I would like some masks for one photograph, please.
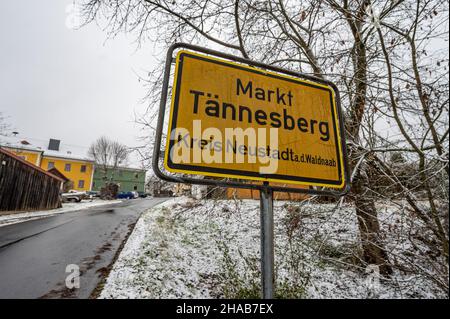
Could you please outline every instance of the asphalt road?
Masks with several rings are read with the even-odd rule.
[[[0,298],[88,298],[99,282],[107,266],[111,264],[118,249],[143,211],[165,200],[161,198],[153,199],[152,198],[129,200],[120,203],[91,208],[7,226],[0,227]],[[80,275],[80,289],[67,289],[65,282],[70,272],[66,273],[66,267],[70,264],[79,265]]]

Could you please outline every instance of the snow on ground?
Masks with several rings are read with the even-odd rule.
[[[259,226],[259,200],[194,200],[186,198],[174,198],[145,212],[141,217],[114,265],[99,298],[258,298],[260,281],[259,266],[260,231]],[[419,276],[395,274],[391,280],[380,280],[378,276],[369,274],[371,270],[358,266],[358,230],[353,208],[346,204],[295,203],[275,201],[275,261],[277,286],[276,297],[285,298],[430,298],[443,297]],[[388,220],[392,214],[392,207],[381,207],[381,220]]]
[[[78,203],[63,203],[61,208],[51,210],[35,211],[2,215],[0,215],[0,227],[13,224],[31,220],[43,218],[51,216],[58,214],[66,213],[80,210],[92,207],[97,207],[99,206],[113,204],[122,202],[122,200],[111,200],[107,201],[98,199],[99,200],[85,200]]]

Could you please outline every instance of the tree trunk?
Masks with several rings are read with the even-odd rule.
[[[392,268],[389,262],[388,256],[380,237],[380,227],[377,213],[374,202],[374,195],[369,187],[369,178],[364,165],[360,168],[359,168],[352,185],[352,193],[353,193],[358,221],[360,235],[363,252],[363,259],[365,263],[379,266],[380,272],[383,276],[388,276],[392,274]]]
[[[352,192],[354,197],[355,205],[363,251],[363,260],[368,264],[374,264],[380,266],[380,273],[385,276],[389,276],[392,272],[392,268],[389,263],[388,256],[385,250],[379,235],[380,229],[375,203],[375,196],[370,189],[369,184],[369,178],[367,172],[367,167],[364,162],[357,169],[352,185]],[[355,98],[351,106],[350,115],[346,123],[346,130],[350,139],[356,144],[358,144],[360,128],[362,124],[363,115],[366,110],[367,80],[367,54],[365,42],[362,38],[362,23],[366,8],[369,4],[369,1],[364,1],[359,8],[358,19],[354,19],[345,9],[344,12],[354,37],[355,43],[352,59],[354,63],[355,71]],[[351,154],[350,161],[352,169],[356,167],[358,151],[354,150]]]

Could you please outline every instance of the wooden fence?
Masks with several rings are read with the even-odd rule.
[[[57,208],[61,206],[59,195],[62,180],[37,166],[27,162],[14,154],[4,149],[0,148],[0,211],[24,211],[41,210]]]

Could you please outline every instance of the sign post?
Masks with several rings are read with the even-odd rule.
[[[274,298],[274,233],[273,192],[301,193],[339,197],[346,194],[350,188],[343,120],[338,89],[332,82],[239,57],[185,43],[176,43],[169,48],[167,54],[153,155],[153,170],[157,177],[170,182],[194,184],[257,190],[260,194],[261,250],[261,292],[263,298]],[[175,61],[175,67],[169,112],[169,121],[165,121],[172,66]],[[164,126],[167,130],[164,151],[162,145]],[[189,177],[199,175],[203,178]]]
[[[261,294],[263,299],[273,299],[274,295],[274,287],[275,283],[274,274],[274,228],[273,205],[273,192],[267,187],[266,187],[260,191],[260,209],[261,241],[261,287],[262,291]]]

